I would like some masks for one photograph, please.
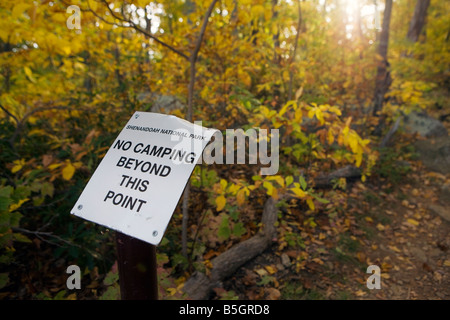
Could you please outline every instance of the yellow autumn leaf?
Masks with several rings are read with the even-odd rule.
[[[342,114],[339,108],[335,106],[331,106],[328,110],[330,112],[332,112],[339,116],[342,115]]]
[[[361,153],[357,153],[357,155],[356,153],[354,157],[355,159],[355,163],[356,167],[360,167],[360,166],[362,162],[363,154]]]
[[[271,176],[266,179],[270,180],[274,180],[282,187],[286,186],[285,185],[283,177],[282,177],[278,175],[274,176]]]
[[[390,249],[398,253],[402,252],[398,247],[394,246],[388,246]]]
[[[166,290],[169,296],[172,296],[176,294],[177,293],[177,289],[175,288],[167,288]]]
[[[9,208],[9,211],[12,212],[16,210],[22,206],[22,204],[29,200],[29,198],[25,198],[27,199],[22,199],[18,201],[20,202],[13,204],[11,204]]]
[[[297,109],[295,110],[294,121],[297,123],[302,123],[302,120],[303,114],[301,109]]]
[[[277,270],[275,266],[267,265],[265,266],[264,267],[270,275],[274,274],[278,271]]]
[[[291,191],[297,196],[301,198],[305,197],[306,195],[306,194],[301,188],[296,186],[297,187],[291,188]]]
[[[225,190],[226,186],[227,188],[228,183],[225,179],[221,179],[220,182],[220,184],[222,188],[222,190]]]
[[[407,222],[412,225],[417,226],[419,225],[419,222],[417,220],[409,218],[408,220],[407,218]]]
[[[13,163],[15,164],[11,170],[11,171],[13,174],[21,170],[25,164],[25,160],[23,159],[19,159],[21,160],[15,160]]]
[[[353,153],[358,153],[359,149],[358,142],[358,138],[356,134],[355,135],[353,131],[349,134],[348,138],[348,142]]]
[[[317,120],[321,123],[319,124],[323,125],[325,121],[324,120],[323,114],[321,110],[318,107],[315,111],[315,113]]]
[[[315,206],[313,200],[310,198],[309,197],[306,201],[308,205],[311,210],[315,210]]]
[[[362,290],[357,290],[359,291],[355,292],[355,295],[359,297],[365,296],[367,293]]]
[[[297,105],[295,101],[290,101],[288,102],[281,108],[279,112],[279,116],[283,116],[289,109],[291,107],[293,107],[295,110],[297,107]]]
[[[273,190],[273,186],[270,182],[266,181],[264,181],[263,186],[263,187],[267,189],[267,195],[272,196]]]
[[[30,68],[25,66],[24,69],[24,71],[28,79],[33,83],[37,82],[36,81],[33,76],[33,74]]]
[[[233,195],[234,195],[239,191],[240,187],[240,186],[233,183],[231,183],[228,189],[228,193],[229,192]]]
[[[273,188],[271,196],[276,200],[278,200],[279,196],[278,195],[278,190],[275,188]]]
[[[276,129],[280,128],[283,124],[283,123],[276,120],[274,120],[273,123],[274,128]]]
[[[253,5],[251,9],[251,13],[253,17],[257,17],[263,14],[265,10],[263,5]]]
[[[216,204],[216,210],[219,211],[223,210],[223,209],[225,206],[227,200],[226,199],[223,195],[218,196],[215,200]]]
[[[283,116],[287,111],[290,105],[291,104],[285,104],[281,109],[279,112],[279,116]]]
[[[29,3],[16,3],[13,8],[11,15],[12,19],[16,19],[20,17],[24,12],[26,10],[31,6],[33,5]]]
[[[76,293],[75,293],[68,295],[66,298],[66,300],[77,300],[77,298]]]
[[[241,189],[237,192],[237,193],[236,197],[238,205],[243,205],[245,203],[246,189],[247,188],[243,188]],[[248,192],[248,189],[247,190]]]
[[[77,169],[78,169],[82,167],[83,163],[79,161],[75,162],[74,161],[73,166]]]
[[[72,164],[73,163],[68,162],[65,167],[64,167],[62,171],[62,175],[63,179],[68,181],[72,178],[74,174],[76,169]]]
[[[62,165],[61,163],[54,163],[56,164],[52,164],[47,167],[51,170],[52,170],[56,169]]]
[[[331,128],[328,130],[327,137],[327,141],[330,146],[334,141],[334,137],[332,129]]]

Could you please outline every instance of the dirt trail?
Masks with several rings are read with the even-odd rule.
[[[218,296],[247,299],[450,299],[450,176],[429,171],[418,161],[408,161],[409,173],[396,183],[381,179],[374,184],[357,182],[347,187],[346,197],[342,196],[342,209],[333,211],[327,210],[313,217],[315,225],[311,226],[311,218],[291,207],[287,209],[281,209],[284,222],[278,226],[280,236],[270,249],[238,270],[235,275],[223,283],[223,288],[216,289]],[[371,274],[366,273],[368,265],[378,265],[381,270],[381,289],[367,289],[366,281]],[[295,233],[301,236],[294,239]]]

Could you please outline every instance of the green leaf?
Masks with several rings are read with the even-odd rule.
[[[224,215],[221,222],[218,230],[218,234],[219,238],[223,240],[227,240],[230,236],[231,235],[231,231],[229,225],[229,217],[225,215]]]
[[[13,190],[14,189],[10,186],[6,186],[8,187],[0,187],[0,211],[7,211],[9,206],[10,205],[12,201],[10,197]]]
[[[299,179],[300,185],[303,190],[306,190],[307,186],[307,184],[303,176],[300,176]]]
[[[271,282],[275,279],[275,277],[268,275],[264,275],[261,280],[262,281],[257,282],[258,287],[259,286],[263,286],[270,283]]]
[[[318,201],[323,204],[328,204],[329,202],[329,200],[322,198],[314,194],[311,195]]]
[[[285,178],[286,186],[289,186],[294,180],[292,176],[289,176]]]
[[[1,197],[0,195],[0,211],[7,211],[8,208],[12,201],[11,199],[6,197]]]
[[[240,237],[247,232],[242,222],[237,222],[233,227],[233,235],[238,236],[236,237]]]
[[[23,199],[28,198],[31,193],[30,188],[26,186],[20,186],[16,188],[12,196],[11,197],[17,202]]]
[[[41,188],[41,192],[42,196],[46,196],[46,195],[52,198],[54,194],[54,187],[52,183],[47,182],[43,184]]]
[[[6,198],[10,197],[11,194],[13,190],[12,186],[7,186],[5,187],[0,187],[0,197],[8,197]]]
[[[30,243],[32,242],[29,238],[22,234],[18,233],[14,233],[13,236],[14,240],[25,243]]]
[[[252,175],[252,180],[254,181],[258,181],[262,180],[262,177],[258,175],[254,175],[253,177]]]
[[[19,222],[22,217],[22,214],[18,212],[14,212],[10,213],[10,226],[13,227],[17,227],[19,226]]]

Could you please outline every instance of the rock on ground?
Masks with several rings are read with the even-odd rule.
[[[184,108],[184,106],[178,98],[174,96],[158,94],[159,93],[143,92],[137,95],[136,97],[138,101],[144,104],[151,104],[150,110],[151,112],[162,113],[168,113],[171,111]]]
[[[427,168],[433,171],[439,172],[443,174],[447,174],[450,173],[450,137],[446,136],[435,139],[420,140],[415,143],[416,150],[419,154],[420,159]]]
[[[429,116],[425,113],[412,112],[404,117],[403,127],[406,132],[414,134],[416,133],[423,137],[428,138],[432,138],[448,136],[447,130],[443,124],[440,121]]]

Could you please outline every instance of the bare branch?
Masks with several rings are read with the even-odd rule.
[[[54,242],[50,241],[43,237],[50,237],[62,242],[68,245],[76,247],[82,248],[79,244],[75,244],[52,233],[51,232],[33,231],[22,228],[16,227],[15,227],[10,228],[14,231],[27,234],[31,234],[43,241],[49,243],[53,245],[60,246],[60,245]]]
[[[116,15],[112,9],[110,7],[107,1],[106,0],[102,0],[102,1],[106,6],[111,15],[115,18],[122,21],[127,22],[129,22],[124,18],[123,9],[123,5],[122,8],[122,16],[123,16],[122,18]]]
[[[20,120],[16,120],[17,122],[16,128],[12,136],[9,140],[10,145],[13,147],[15,141],[17,137],[20,133],[23,128],[25,123],[27,119],[28,118],[34,114],[39,112],[51,110],[74,110],[75,108],[67,106],[41,106],[43,107],[38,107],[31,110],[24,115]],[[88,108],[77,107],[76,110],[88,110]]]
[[[11,113],[5,108],[0,104],[0,109],[2,109],[7,115],[15,120],[18,125],[19,121],[16,116],[15,116]]]
[[[195,46],[189,58],[190,66],[190,81],[188,87],[188,96],[187,113],[186,118],[188,121],[192,121],[192,109],[194,89],[196,70],[196,66],[195,66],[198,56],[198,55],[202,42],[206,29],[207,24],[210,16],[215,5],[218,0],[213,0],[210,5],[207,12],[204,17],[200,32],[196,40]]]
[[[180,56],[187,60],[189,60],[189,57],[185,54],[179,50],[160,40],[156,37],[150,33],[136,25],[134,22],[130,21],[128,21],[131,25],[131,27],[135,29],[137,31],[152,39],[161,45],[169,49]]]
[[[210,5],[207,12],[204,17],[202,25],[199,36],[198,37],[195,44],[195,47],[191,54],[191,58],[194,63],[197,59],[198,53],[205,33],[209,18],[215,5],[217,2],[217,0],[213,0]]]
[[[129,25],[119,24],[112,22],[108,21],[99,15],[93,10],[89,7],[89,0],[88,5],[91,12],[98,18],[104,22],[113,25],[126,28],[124,27],[132,28],[139,32],[147,37],[152,39],[159,44],[175,53],[187,60],[189,60],[188,56],[179,50],[168,44],[162,41],[157,37],[152,34],[146,30],[143,29],[137,25],[129,18],[125,17],[122,9],[122,17],[116,14],[110,7],[106,0],[102,0],[102,3],[104,3],[112,17],[122,22],[130,24]]]

